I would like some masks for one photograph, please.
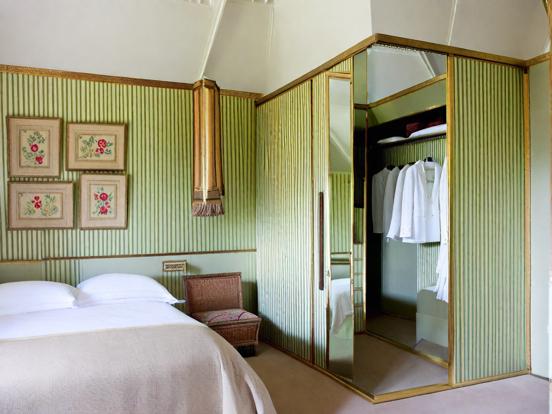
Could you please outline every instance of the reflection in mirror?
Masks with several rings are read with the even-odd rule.
[[[355,326],[364,332],[354,336],[354,349],[353,384],[370,395],[377,395],[431,385],[448,383],[448,305],[435,290],[438,278],[436,270],[439,253],[439,240],[418,240],[389,236],[389,217],[393,216],[393,209],[398,181],[391,180],[387,191],[388,177],[394,177],[407,166],[420,161],[426,178],[426,189],[441,191],[436,185],[446,153],[446,57],[437,54],[403,48],[375,45],[354,57],[354,164],[362,163],[365,169],[354,168],[354,205],[353,252],[358,243],[364,254],[354,255],[355,259],[365,263],[364,285],[355,282],[355,288],[362,292],[358,303],[355,295],[354,303],[364,310],[363,326],[357,319]],[[427,133],[427,127],[435,128]],[[430,156],[432,161],[423,161]]]
[[[351,97],[351,77],[328,73],[329,115],[329,215],[330,219],[329,234],[331,258],[330,269],[328,335],[328,368],[337,375],[346,378],[352,378],[353,354],[353,340],[354,324],[351,281],[352,271],[352,232],[353,228],[352,217],[353,211],[352,176]]]
[[[367,83],[368,87],[367,96],[367,103],[373,103],[403,91],[446,73],[446,60],[444,56],[435,53],[397,47],[374,45],[367,50]]]
[[[355,334],[363,333],[365,330],[365,269],[365,206],[366,182],[365,178],[366,132],[366,111],[362,110],[354,110],[353,157],[353,258],[353,299],[355,326]]]

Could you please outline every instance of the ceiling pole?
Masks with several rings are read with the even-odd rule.
[[[452,41],[453,31],[455,20],[458,2],[458,0],[454,0],[453,6],[452,6],[449,24],[449,30],[447,42],[448,45],[452,45]]]
[[[215,11],[215,19],[210,31],[207,45],[205,50],[204,55],[200,69],[198,79],[202,79],[205,75],[206,68],[210,54],[212,50],[218,29],[223,16],[224,10],[227,0],[220,0],[217,7]]]

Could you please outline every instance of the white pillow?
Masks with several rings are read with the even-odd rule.
[[[434,126],[419,130],[410,134],[408,138],[418,138],[445,134],[447,131],[447,124],[445,123],[446,124],[442,124]]]
[[[168,290],[152,278],[141,275],[112,273],[114,274],[104,274],[93,277],[82,282],[77,287],[79,290],[77,301],[77,306],[92,306],[106,304],[137,302],[159,302],[171,304],[177,303],[179,301],[171,295]]]
[[[74,307],[77,295],[77,290],[72,286],[62,283],[46,281],[23,281],[21,282],[12,282],[0,284],[0,315],[8,315],[47,310],[69,308]]]

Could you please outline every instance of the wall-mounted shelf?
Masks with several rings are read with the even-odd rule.
[[[384,123],[368,127],[368,136],[367,138],[370,145],[375,145],[377,141],[388,137],[397,136],[406,136],[407,125],[413,123],[420,123],[420,129],[424,128],[430,123],[438,121],[442,123],[446,123],[446,104],[438,107],[392,120]],[[383,145],[389,146],[401,144],[404,142],[400,141]],[[419,141],[423,138],[415,140]],[[435,137],[427,137],[430,138],[437,138]]]

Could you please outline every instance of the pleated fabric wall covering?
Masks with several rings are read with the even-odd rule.
[[[439,249],[440,243],[429,243],[425,244],[417,245],[417,292],[425,288],[431,287],[436,285],[438,277],[436,270],[438,259]]]
[[[258,307],[263,320],[261,335],[271,342],[305,359],[310,359],[312,264],[313,257],[312,218],[313,201],[311,175],[311,98],[310,83],[306,82],[257,108],[257,245]]]
[[[430,156],[437,162],[442,165],[446,156],[446,138],[429,141],[415,142],[382,149],[382,155],[383,165],[402,165],[420,160]],[[439,247],[439,243],[417,244],[417,290],[420,291],[421,289],[435,285],[437,281],[437,275],[436,270]]]
[[[319,237],[318,210],[318,193],[323,191],[325,200],[325,274],[329,269],[330,257],[328,191],[329,172],[327,114],[326,74],[320,75],[267,102],[257,108],[257,263],[259,311],[263,317],[262,335],[268,340],[322,367],[326,365],[326,341],[327,327],[326,320],[327,288],[322,291],[318,289],[319,262],[314,247]],[[334,67],[329,72],[351,72],[352,59],[348,59]]]
[[[354,323],[354,333],[360,333],[364,332],[366,323],[364,310],[365,302],[365,294],[364,290],[365,280],[365,244],[353,244],[353,278],[354,282],[353,289]]]
[[[80,265],[79,260],[67,259],[69,260],[51,260],[45,261],[45,267],[44,276],[45,280],[50,281],[71,284],[69,285],[76,286],[80,281]]]
[[[342,253],[351,252],[352,246],[352,224],[353,216],[351,186],[351,173],[334,172],[330,174],[330,195],[329,199],[330,219],[330,248],[332,253]]]
[[[221,98],[224,174],[226,181],[225,216],[213,218],[191,218],[192,157],[192,91],[105,83],[6,73],[0,73],[0,205],[0,260],[23,260],[59,257],[93,256],[247,249],[255,248],[255,109],[253,100],[226,96]],[[127,173],[129,177],[129,222],[127,230],[77,230],[7,231],[6,217],[7,191],[6,115],[60,117],[64,123],[62,142],[64,148],[65,136],[65,123],[70,122],[99,122],[128,123]],[[62,161],[62,174],[59,180],[78,182],[79,172],[66,172]],[[75,212],[78,217],[78,206],[75,202]],[[75,200],[79,193],[75,186]]]
[[[524,171],[522,70],[518,68],[463,58],[453,58],[454,95],[453,134],[451,138],[451,235],[454,283],[454,357],[455,379],[457,383],[526,369],[526,297],[524,275]]]

